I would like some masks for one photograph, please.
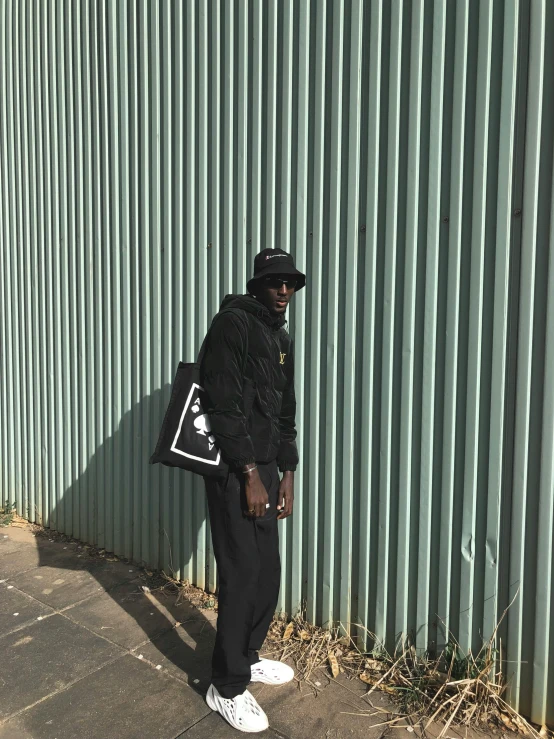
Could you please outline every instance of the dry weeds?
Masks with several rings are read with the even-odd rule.
[[[545,737],[553,735],[546,727],[535,727],[503,700],[506,685],[501,669],[502,660],[495,646],[498,626],[491,639],[483,645],[477,654],[465,653],[452,636],[438,657],[417,650],[407,637],[399,638],[393,653],[389,653],[373,634],[365,632],[366,640],[374,645],[370,652],[359,649],[354,638],[344,635],[347,630],[340,624],[331,628],[314,627],[300,614],[291,620],[274,620],[268,638],[271,653],[279,659],[291,659],[296,667],[298,680],[308,685],[316,692],[321,689],[315,670],[325,667],[334,679],[340,674],[362,680],[369,688],[366,698],[371,707],[364,715],[383,718],[381,726],[428,729],[431,723],[443,724],[438,737],[445,737],[450,727],[471,726],[476,728],[510,730],[529,737]],[[371,697],[376,690],[385,693],[392,699],[394,711],[373,705]],[[365,630],[358,626],[358,633]]]
[[[13,504],[0,505],[0,527],[6,527],[14,524],[15,521],[20,518],[17,513],[15,508],[17,504],[13,503]]]

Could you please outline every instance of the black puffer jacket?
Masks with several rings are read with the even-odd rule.
[[[208,399],[207,413],[209,417],[212,431],[226,461],[235,468],[253,462],[267,463],[276,459],[281,470],[296,470],[298,455],[296,444],[293,342],[284,327],[284,317],[275,317],[262,305],[251,296],[227,295],[207,334],[200,368],[201,380]]]

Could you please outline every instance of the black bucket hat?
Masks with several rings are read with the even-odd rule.
[[[254,259],[254,274],[247,284],[247,289],[249,293],[253,293],[255,289],[255,283],[259,280],[269,275],[275,274],[284,275],[293,275],[297,278],[296,292],[305,286],[306,278],[303,273],[296,269],[292,255],[280,249],[275,249],[267,248],[260,252]]]

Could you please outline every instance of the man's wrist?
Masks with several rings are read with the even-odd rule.
[[[253,481],[259,478],[259,473],[258,468],[256,462],[244,465],[241,469],[246,485]]]

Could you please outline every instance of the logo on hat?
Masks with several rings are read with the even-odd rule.
[[[269,255],[264,258],[267,260],[277,257],[287,257],[290,255],[286,254],[276,254],[272,255]]]

